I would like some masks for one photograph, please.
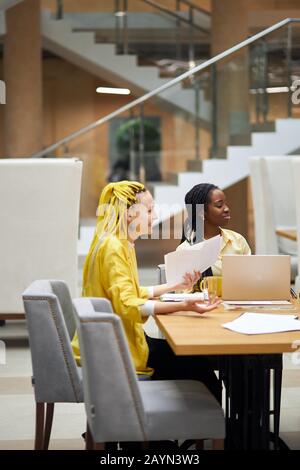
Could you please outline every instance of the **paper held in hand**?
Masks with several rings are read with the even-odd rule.
[[[216,262],[219,255],[221,243],[221,236],[217,236],[191,246],[187,248],[172,252],[165,255],[165,266],[167,283],[174,285],[182,282],[185,273],[192,273],[194,270],[202,273]]]

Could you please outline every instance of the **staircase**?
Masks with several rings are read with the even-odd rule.
[[[159,67],[151,66],[138,66],[136,55],[116,55],[114,44],[95,44],[94,33],[88,32],[74,32],[72,22],[66,19],[58,20],[52,18],[49,12],[42,12],[42,27],[43,45],[46,49],[85,70],[118,86],[130,88],[135,93],[139,95],[146,93],[165,84],[170,79],[159,77]],[[162,93],[157,98],[173,108],[190,115],[194,115],[195,103],[195,91],[190,88],[183,89],[180,84]],[[203,127],[208,127],[211,117],[211,103],[205,99],[204,92],[199,90],[199,119]]]
[[[253,156],[280,156],[294,153],[294,149],[300,147],[300,119],[279,119],[275,121],[275,130],[272,132],[253,132],[251,138],[252,144],[248,146],[229,146],[227,149],[227,159],[214,159],[204,160],[202,172],[183,172],[178,174],[178,185],[157,184],[153,183],[152,187],[153,195],[159,211],[159,221],[164,221],[184,209],[184,197],[187,191],[197,184],[204,182],[210,182],[217,185],[222,189],[226,189],[249,175],[249,158]]]
[[[215,159],[203,160],[202,172],[182,172],[175,176],[177,184],[153,183],[151,187],[155,200],[159,208],[159,221],[164,220],[183,210],[184,195],[194,185],[201,182],[212,182],[224,190],[248,176],[249,172],[248,159],[253,156],[268,155],[277,156],[291,153],[300,146],[300,119],[277,119],[273,126],[266,126],[263,132],[251,132],[251,145],[230,145],[227,149],[227,159]],[[74,31],[72,21],[64,19],[60,20],[53,19],[49,13],[42,12],[42,33],[45,48],[76,65],[119,86],[126,86],[138,94],[149,92],[163,85],[170,80],[159,77],[159,68],[151,66],[137,66],[137,55],[116,55],[114,44],[97,44],[94,40],[94,33]],[[184,89],[178,85],[155,97],[169,107],[174,108],[191,116],[194,112],[195,104],[195,94],[193,89]],[[209,126],[212,113],[211,105],[206,99],[202,90],[200,90],[200,118],[202,127]]]

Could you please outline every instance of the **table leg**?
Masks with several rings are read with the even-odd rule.
[[[280,404],[282,360],[282,355],[246,355],[244,356],[232,356],[224,357],[224,363],[223,378],[226,390],[225,410],[226,420],[226,441],[225,445],[227,449],[257,449],[270,449],[271,434],[270,431],[270,415],[274,412],[274,438],[275,448],[278,448],[279,432]],[[273,368],[276,379],[274,386],[274,411],[270,410],[270,372]]]

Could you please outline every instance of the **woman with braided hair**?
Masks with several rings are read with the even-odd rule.
[[[146,288],[139,285],[134,243],[137,238],[143,234],[151,234],[153,221],[155,217],[153,198],[142,183],[127,181],[122,181],[109,184],[104,188],[100,197],[97,213],[97,223],[94,237],[84,266],[83,279],[83,296],[96,297],[105,297],[111,301],[114,312],[120,316],[123,324],[131,355],[137,374],[144,375],[150,375],[154,379],[194,379],[202,381],[220,400],[220,391],[216,376],[204,358],[190,356],[180,357],[175,355],[165,340],[150,338],[144,334],[143,325],[150,314],[167,314],[179,311],[193,311],[200,314],[213,309],[217,306],[218,302],[211,305],[204,305],[191,300],[180,302],[162,302],[154,299],[167,292],[191,288],[200,277],[200,272],[186,274],[180,285],[170,285],[166,284]],[[77,333],[72,342],[75,358],[80,364],[80,353]]]
[[[208,239],[218,235],[222,237],[220,253],[219,257],[214,265],[203,273],[203,277],[212,275],[217,276],[222,275],[222,256],[228,254],[251,255],[251,250],[245,238],[240,234],[226,228],[230,220],[230,210],[228,206],[224,192],[213,184],[201,183],[193,187],[185,196],[185,202],[188,215],[184,227],[181,243],[177,249],[185,248],[190,245],[199,242],[203,239]],[[202,211],[200,205],[204,205],[204,215]],[[202,217],[204,216],[204,234],[203,231],[203,222]],[[193,290],[199,290],[196,284]]]

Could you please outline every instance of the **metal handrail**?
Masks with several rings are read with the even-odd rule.
[[[141,0],[142,2],[154,7],[155,8],[173,17],[178,20],[191,26],[195,29],[197,29],[206,34],[210,33],[209,32],[209,31],[190,21],[190,20],[183,17],[179,14],[174,11],[170,10],[167,8],[152,0]],[[194,9],[195,7],[191,4],[190,3],[190,8]],[[184,0],[179,0],[182,1]]]
[[[89,131],[107,122],[113,118],[129,110],[168,89],[200,71],[205,69],[249,45],[275,31],[280,29],[290,23],[300,23],[300,18],[287,18],[269,27],[232,47],[199,65],[187,71],[175,78],[162,85],[127,104],[103,117],[84,127],[51,145],[39,152],[33,155],[33,157],[41,157],[46,155],[60,147],[60,146]]]
[[[139,0],[142,2],[150,5],[162,12],[169,15],[176,19],[193,27],[194,28],[199,30],[207,34],[209,33],[209,31],[190,21],[174,11],[170,10],[162,5],[154,1],[150,0]],[[190,9],[198,11],[204,14],[211,15],[207,11],[195,5],[188,0],[179,0],[179,2],[187,5]],[[56,0],[57,4],[56,13],[56,19],[63,19],[63,0]]]
[[[194,4],[188,0],[179,0],[179,2],[185,4],[193,9],[194,9],[202,13],[208,15],[206,16],[211,16],[211,13],[203,8],[199,7],[199,6]]]
[[[183,23],[189,26],[190,33],[189,52],[189,61],[194,63],[194,30],[198,30],[206,35],[210,35],[210,31],[194,23],[194,10],[203,12],[201,9],[193,4],[188,0],[176,0],[178,10],[174,11],[152,0],[140,0],[140,2],[150,6],[168,16],[176,20],[178,31],[180,30],[182,22]],[[128,26],[127,22],[128,6],[129,0],[115,0],[115,14],[121,10],[122,15],[119,19],[116,15],[116,40],[118,53],[128,54]],[[180,14],[180,4],[183,3],[188,6],[188,18],[186,18]],[[122,45],[119,49],[120,30],[123,31]]]

